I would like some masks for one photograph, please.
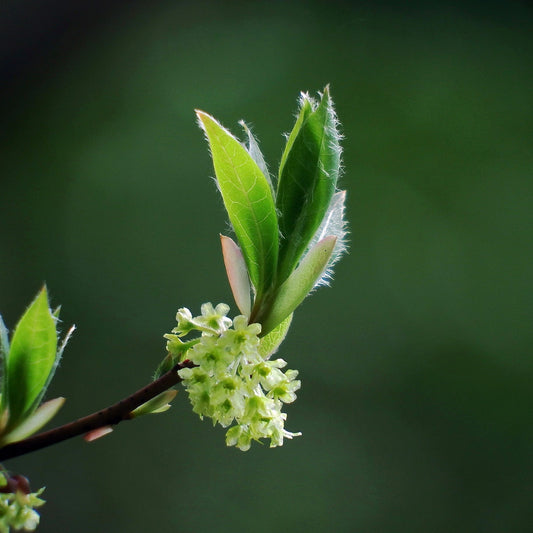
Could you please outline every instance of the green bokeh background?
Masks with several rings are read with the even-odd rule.
[[[164,353],[162,334],[173,327],[176,308],[186,306],[197,312],[202,301],[231,302],[217,237],[228,228],[203,136],[195,124],[193,108],[205,109],[237,133],[241,117],[251,123],[272,168],[276,169],[300,90],[318,91],[329,82],[345,135],[343,188],[349,190],[350,254],[338,265],[331,289],[321,289],[303,304],[280,354],[301,372],[303,386],[296,403],[288,407],[288,428],[304,435],[278,449],[256,446],[246,454],[224,446],[223,431],[197,419],[181,392],[168,413],[119,426],[113,435],[89,445],[78,439],[5,464],[30,478],[34,487],[47,485],[40,532],[380,532],[527,532],[533,521],[532,329],[533,67],[532,11],[525,2],[413,4],[326,2],[117,2],[78,16],[73,6],[65,19],[60,3],[9,1],[3,11],[3,59],[10,67],[2,80],[0,167],[0,309],[10,328],[45,280],[55,305],[61,303],[63,321],[79,326],[49,393],[69,398],[56,422],[64,422],[107,405],[145,384]]]

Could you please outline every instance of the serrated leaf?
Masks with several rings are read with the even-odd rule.
[[[57,397],[42,404],[35,412],[25,419],[5,436],[0,439],[2,446],[14,442],[27,438],[38,431],[50,421],[54,417],[65,402],[65,398],[61,397]]]
[[[260,355],[264,358],[268,358],[277,351],[279,347],[285,338],[292,322],[293,315],[292,313],[269,333],[260,339],[259,350]]]
[[[283,282],[295,268],[313,236],[321,224],[335,190],[340,168],[340,135],[337,129],[337,120],[327,87],[318,105],[312,109],[313,103],[305,95],[301,104],[302,108],[295,127],[289,138],[280,169],[276,203],[280,216],[279,223],[282,240],[280,244],[278,276],[278,281]]]
[[[277,263],[278,245],[278,227],[275,206],[270,187],[263,173],[243,145],[212,117],[204,112],[196,111],[199,121],[207,136],[211,151],[215,172],[224,203],[246,262],[249,275],[258,295],[268,289],[274,278]]]
[[[243,315],[249,317],[251,309],[251,290],[250,283],[245,261],[241,251],[237,244],[229,237],[220,235],[225,267],[230,286],[237,306]]]
[[[305,298],[313,288],[316,282],[322,275],[329,261],[336,243],[336,237],[329,236],[320,241],[305,255],[300,264],[281,286],[277,294],[269,314],[263,322],[263,331],[270,332],[285,320]]]
[[[44,287],[30,305],[16,326],[12,339],[7,365],[7,404],[9,408],[10,418],[9,426],[15,424],[20,421],[31,407],[45,385],[56,360],[57,346],[57,337],[55,320],[49,308],[46,286]]]
[[[155,414],[164,412],[170,408],[170,402],[174,399],[178,392],[176,389],[169,389],[151,399],[133,410],[130,414],[131,418],[135,418],[147,414]]]

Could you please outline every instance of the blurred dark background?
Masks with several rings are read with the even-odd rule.
[[[47,485],[40,532],[343,532],[527,532],[533,522],[532,384],[533,82],[532,8],[525,2],[388,3],[380,2],[187,2],[3,0],[0,10],[0,310],[11,329],[44,280],[67,325],[79,326],[49,394],[69,398],[56,422],[64,422],[109,404],[146,383],[164,353],[162,334],[173,327],[176,308],[186,306],[197,312],[202,301],[231,302],[217,237],[227,226],[205,142],[195,123],[193,108],[205,109],[238,133],[238,119],[250,121],[273,170],[277,165],[300,90],[318,91],[329,82],[345,135],[343,188],[349,191],[350,253],[338,266],[332,288],[320,290],[302,306],[280,354],[302,373],[303,386],[297,402],[288,408],[288,428],[304,435],[274,451],[258,445],[246,453],[224,447],[223,431],[197,419],[182,392],[170,412],[119,426],[114,434],[90,445],[78,439],[5,464],[30,477],[33,487]]]

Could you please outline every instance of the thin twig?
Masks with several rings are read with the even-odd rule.
[[[183,368],[188,368],[195,366],[188,360],[175,366],[169,371],[156,380],[127,397],[112,405],[82,418],[53,429],[14,443],[8,444],[0,449],[0,462],[38,450],[103,427],[115,425],[125,420],[131,419],[131,411],[175,385],[181,381],[178,371]]]

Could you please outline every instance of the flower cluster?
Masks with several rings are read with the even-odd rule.
[[[233,321],[226,316],[229,310],[227,304],[219,304],[215,307],[208,303],[201,306],[201,316],[193,317],[189,309],[181,308],[177,314],[178,325],[171,334],[165,335],[169,352],[179,354],[182,360],[188,359],[197,366],[180,370],[179,374],[189,395],[194,410],[202,419],[205,415],[226,428],[235,423],[226,433],[227,446],[235,446],[244,451],[250,449],[252,439],[270,438],[270,447],[281,446],[284,438],[290,438],[301,434],[290,432],[284,429],[286,414],[281,411],[284,403],[290,403],[296,399],[295,393],[300,387],[300,381],[296,380],[298,372],[294,370],[281,371],[287,365],[283,359],[269,360],[260,354],[260,324],[249,324],[245,316],[239,315]],[[200,337],[185,343],[180,339],[194,331],[202,333]]]
[[[19,530],[34,531],[38,525],[40,517],[35,509],[46,503],[39,496],[44,491],[44,487],[35,493],[31,493],[28,482],[23,476],[14,476],[10,477],[6,472],[0,472],[0,533],[9,533],[10,529]]]

